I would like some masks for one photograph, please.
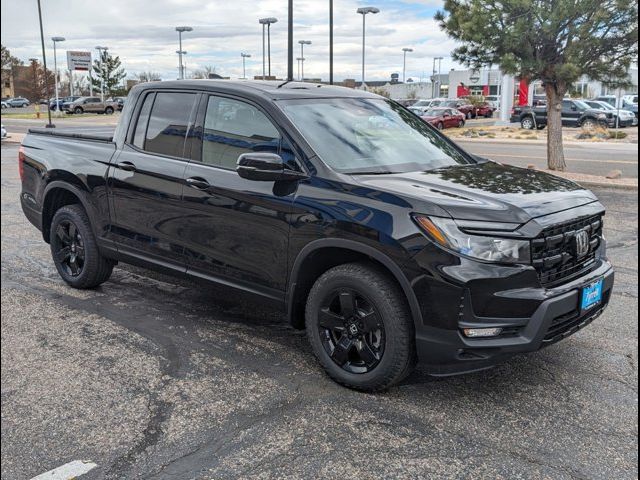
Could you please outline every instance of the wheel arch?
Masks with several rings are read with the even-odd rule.
[[[49,243],[51,222],[56,212],[65,205],[79,204],[83,207],[91,221],[92,218],[92,211],[83,191],[77,187],[69,183],[61,181],[53,181],[47,185],[43,193],[42,228],[42,233],[44,241]]]
[[[307,244],[298,254],[294,262],[289,280],[286,297],[287,314],[289,322],[293,327],[303,329],[305,324],[304,311],[309,291],[317,279],[325,272],[335,266],[356,261],[368,261],[377,265],[393,278],[402,290],[408,303],[413,320],[417,325],[422,323],[422,315],[419,304],[411,285],[399,266],[386,254],[370,246],[356,241],[343,239],[320,239]]]

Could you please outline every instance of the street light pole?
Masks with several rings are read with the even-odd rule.
[[[100,46],[98,46],[94,47],[98,50],[99,54],[100,81],[101,97],[101,102],[104,103],[104,79],[103,62],[102,57],[103,59],[103,50],[105,53],[108,51],[108,47]]]
[[[301,40],[297,43],[299,43],[301,47],[301,58],[303,59],[301,65],[301,73],[300,80],[304,82],[304,46],[306,45],[310,45],[313,43],[310,41],[305,40]]]
[[[47,99],[50,98],[47,71],[46,57],[45,50],[45,45],[42,20],[41,5],[40,0],[37,0],[38,11],[41,42],[44,72],[44,79],[46,95]],[[48,128],[55,128],[55,126],[51,120],[51,110],[47,107],[48,117],[48,124],[45,126]],[[36,99],[37,102],[40,99]]]
[[[438,92],[437,92],[439,97],[441,94],[441,62],[443,58],[444,57],[438,57]]]
[[[268,76],[271,77],[271,62],[270,35],[270,25],[276,23],[277,23],[278,19],[273,17],[268,17],[259,19],[259,23],[263,26],[262,50],[263,48],[263,74],[262,79],[265,80],[267,73],[267,60],[268,62]],[[265,33],[267,38],[266,41],[268,44],[268,49],[265,43]]]
[[[413,52],[413,49],[411,48],[402,48],[404,56],[403,61],[403,83],[406,83],[406,61],[407,53]]]
[[[330,31],[329,40],[329,58],[330,62],[329,71],[329,84],[332,85],[334,84],[334,27],[334,21],[333,0],[329,0],[329,27]]]
[[[365,49],[366,41],[366,14],[376,14],[380,12],[379,8],[373,7],[363,7],[357,9],[357,13],[363,15],[363,21],[362,44],[362,88],[365,89],[365,59],[366,47]]]
[[[54,60],[55,82],[55,97],[56,115],[59,116],[60,112],[59,97],[58,80],[57,57],[57,51],[56,46],[57,42],[65,41],[64,37],[57,36],[50,39],[53,41],[54,51]]]
[[[241,53],[242,60],[243,64],[243,75],[242,79],[245,79],[246,81],[246,60],[247,58],[251,58],[251,54]]]
[[[296,58],[297,62],[298,75],[297,76],[300,80],[301,62],[305,60],[301,57],[298,57]]]
[[[182,40],[182,32],[189,32],[193,31],[193,28],[189,26],[179,26],[175,28],[179,35],[179,49],[177,52],[179,56],[179,79],[184,79],[184,71],[182,55],[183,55]]]

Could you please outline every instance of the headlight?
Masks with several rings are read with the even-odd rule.
[[[438,217],[429,217],[417,215],[413,218],[431,240],[445,248],[475,259],[494,263],[531,264],[530,241],[511,238],[503,238],[468,234],[461,230],[454,220]]]

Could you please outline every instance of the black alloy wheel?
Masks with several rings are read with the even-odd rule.
[[[380,316],[371,302],[363,295],[353,290],[347,289],[339,289],[331,292],[321,308],[318,320],[318,328],[323,347],[329,356],[339,367],[348,372],[358,374],[370,372],[379,364],[384,353],[385,343],[385,336],[384,325]]]
[[[67,219],[58,224],[53,237],[55,257],[59,264],[70,277],[78,277],[82,273],[85,263],[85,249],[83,239],[76,225]]]

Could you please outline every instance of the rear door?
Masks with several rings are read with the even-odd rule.
[[[84,105],[82,106],[84,111],[87,112],[95,113],[103,111],[102,104],[99,97],[89,97],[86,101]]]
[[[562,122],[564,126],[576,126],[582,114],[580,110],[574,102],[570,100],[563,100],[562,105]]]
[[[181,197],[185,169],[188,163],[188,156],[191,149],[192,129],[199,97],[199,93],[174,91],[151,91],[143,95],[137,103],[124,147],[110,169],[109,181],[113,215],[111,235],[121,251],[146,258],[155,262],[185,269],[184,250],[180,228],[187,213]]]
[[[185,174],[184,202],[188,205],[189,213],[183,220],[181,230],[184,236],[189,273],[241,287],[269,297],[281,299],[286,286],[289,217],[296,188],[296,183],[250,181],[242,178],[235,171],[238,158],[242,153],[257,152],[279,153],[293,168],[298,169],[295,156],[275,124],[259,106],[241,99],[216,95],[203,95],[197,130],[202,142],[193,144],[192,159]]]

